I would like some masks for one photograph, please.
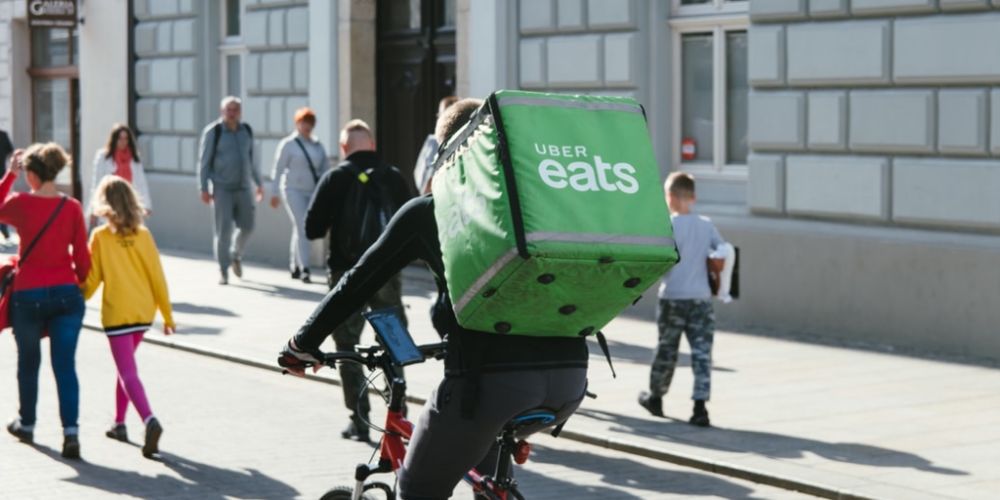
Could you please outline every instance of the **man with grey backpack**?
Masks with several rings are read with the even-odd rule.
[[[209,124],[202,133],[198,166],[199,185],[202,203],[213,206],[214,218],[214,252],[220,267],[220,285],[228,284],[230,266],[237,277],[242,277],[242,257],[247,241],[254,228],[256,204],[263,200],[263,189],[260,173],[254,161],[253,131],[249,125],[241,121],[241,99],[230,95],[221,101],[220,119]]]

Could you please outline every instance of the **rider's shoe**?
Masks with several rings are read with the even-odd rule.
[[[350,418],[350,422],[346,428],[342,431],[341,436],[345,439],[350,439],[368,443],[371,441],[367,424],[359,417],[353,414]]]
[[[281,350],[277,361],[279,366],[292,369],[301,369],[321,363],[322,354],[319,350],[313,349],[301,349],[294,344],[294,339],[290,339]]]
[[[664,415],[662,408],[662,397],[652,396],[648,391],[643,391],[639,394],[638,403],[653,415],[659,417],[663,417]]]

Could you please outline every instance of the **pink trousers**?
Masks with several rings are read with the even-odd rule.
[[[129,400],[133,405],[145,423],[152,414],[142,383],[139,378],[135,358],[135,352],[143,339],[144,331],[108,337],[112,353],[118,372],[118,377],[116,389],[116,404],[115,423],[124,423]]]

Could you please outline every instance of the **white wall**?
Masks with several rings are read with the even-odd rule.
[[[77,158],[86,199],[89,194],[93,154],[104,145],[112,125],[117,122],[128,123],[128,35],[127,0],[92,0],[82,3],[81,12],[85,24],[79,26],[79,44],[80,103],[81,123],[80,134],[81,158]]]

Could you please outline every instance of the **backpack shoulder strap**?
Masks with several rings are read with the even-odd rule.
[[[38,242],[55,220],[67,201],[67,197],[64,194],[57,206],[46,222],[42,227],[39,232],[32,240],[19,258],[19,266],[27,258]]]
[[[213,136],[212,143],[213,145],[209,165],[210,167],[214,167],[214,163],[216,155],[218,145],[221,138],[222,130],[222,122],[218,121],[213,128]]]
[[[251,164],[252,166],[254,161],[253,156],[254,148],[253,141],[254,137],[253,136],[253,131],[250,125],[246,122],[242,122],[243,127],[245,128],[249,136],[251,145],[250,152],[250,158]]]

